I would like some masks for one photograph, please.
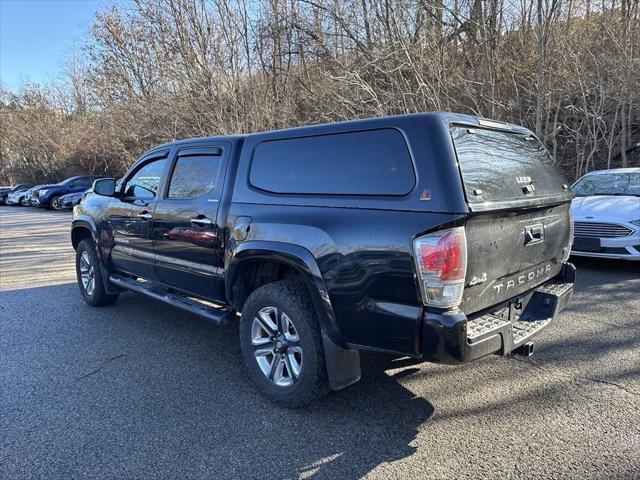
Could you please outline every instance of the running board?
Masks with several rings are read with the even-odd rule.
[[[112,274],[109,278],[110,282],[118,286],[147,296],[198,315],[219,325],[226,325],[234,318],[234,314],[230,311],[223,308],[217,308],[205,303],[180,294],[168,291],[155,285],[151,282],[145,281],[141,281],[128,277]]]

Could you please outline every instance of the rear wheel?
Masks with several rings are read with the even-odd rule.
[[[102,306],[111,304],[117,300],[119,294],[107,294],[104,289],[102,274],[98,258],[94,248],[93,243],[90,239],[84,239],[78,245],[76,252],[76,267],[77,279],[80,291],[86,303],[92,306]]]
[[[240,341],[243,358],[248,375],[258,386],[261,392],[273,400],[284,405],[293,407],[305,405],[327,392],[327,378],[322,340],[315,310],[308,291],[303,282],[283,281],[269,284],[259,288],[250,295],[245,304],[240,323]]]

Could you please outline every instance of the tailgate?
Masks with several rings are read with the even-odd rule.
[[[570,203],[547,207],[519,212],[499,212],[478,214],[470,216],[465,226],[468,253],[466,283],[461,309],[468,314],[487,308],[524,293],[553,277],[560,271],[563,259],[568,255],[570,237],[569,218]]]
[[[453,125],[451,130],[470,213],[465,225],[467,244],[467,269],[465,287],[461,308],[467,315],[493,306],[529,291],[557,274],[570,249],[570,201],[572,196],[561,173],[552,165],[548,154],[539,141],[531,134]]]

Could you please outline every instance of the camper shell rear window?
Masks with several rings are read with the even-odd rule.
[[[454,125],[450,129],[468,202],[473,203],[532,199],[566,193],[566,181],[561,173],[553,164],[548,152],[538,139],[531,134]]]

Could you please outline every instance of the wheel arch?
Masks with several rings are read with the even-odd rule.
[[[95,223],[92,218],[85,215],[75,217],[72,222],[71,233],[71,240],[73,248],[76,249],[81,241],[85,239],[91,239],[94,245],[96,254],[99,262],[102,275],[102,279],[105,291],[109,294],[121,293],[122,289],[114,285],[109,281],[110,271],[105,260],[103,251],[98,242],[97,231]]]
[[[251,285],[252,290],[237,288],[247,281],[252,282],[255,277],[251,274],[262,265],[279,265],[293,270],[307,286],[319,318],[329,384],[331,390],[340,390],[358,381],[361,375],[359,351],[347,347],[340,333],[325,283],[316,261],[311,252],[301,246],[287,243],[266,241],[250,241],[242,244],[235,250],[228,264],[225,287],[228,303],[240,311],[250,292],[267,283],[283,279],[277,275],[278,269],[271,269],[277,274],[270,278],[260,279]]]
[[[315,307],[319,314],[319,319],[322,330],[337,343],[343,343],[325,283],[315,259],[308,250],[301,246],[282,242],[262,241],[250,241],[241,244],[235,249],[226,269],[225,290],[227,300],[236,310],[241,310],[244,303],[252,291],[267,283],[295,276],[305,283],[311,295]]]
[[[76,249],[79,243],[85,238],[91,238],[95,243],[96,239],[96,228],[95,224],[91,218],[82,216],[82,218],[78,218],[74,219],[72,223],[71,234],[71,239],[73,248]]]

